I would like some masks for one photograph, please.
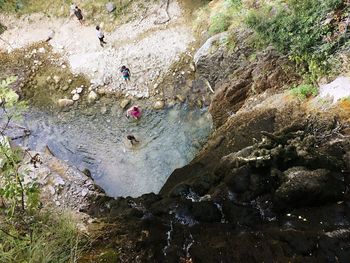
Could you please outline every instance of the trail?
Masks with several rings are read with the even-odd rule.
[[[59,53],[69,64],[73,73],[84,73],[91,79],[91,83],[109,92],[122,91],[126,94],[139,97],[148,97],[148,88],[161,76],[166,72],[173,63],[179,59],[179,55],[185,51],[194,39],[191,28],[182,15],[182,11],[177,1],[172,0],[166,10],[160,3],[149,6],[142,17],[137,18],[133,21],[119,26],[109,33],[104,32],[107,44],[104,48],[100,47],[96,34],[95,25],[81,26],[75,18],[48,18],[41,14],[33,14],[25,17],[17,18],[0,14],[0,21],[9,28],[0,36],[6,41],[0,41],[0,49],[10,52],[14,49],[21,48],[39,41],[45,41],[52,30],[56,33],[50,42],[55,52]],[[121,80],[119,69],[123,64],[131,69],[132,83],[127,85]]]

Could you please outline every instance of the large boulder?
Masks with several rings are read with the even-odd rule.
[[[282,178],[284,181],[276,191],[274,197],[274,204],[277,209],[284,210],[296,207],[315,205],[317,205],[336,200],[342,198],[345,187],[342,176],[324,169],[319,169],[311,171],[303,167],[294,167],[289,169],[284,173]]]

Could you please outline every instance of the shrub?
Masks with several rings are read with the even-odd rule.
[[[301,100],[304,100],[312,96],[316,96],[318,93],[318,89],[314,86],[310,84],[301,84],[303,85],[295,86],[291,89],[291,94]]]
[[[342,10],[341,14],[347,13],[346,7],[344,9],[342,0],[331,0],[327,1],[319,0],[289,0],[282,4],[265,5],[257,9],[251,10],[247,16],[245,21],[266,43],[274,45],[281,53],[289,55],[290,59],[296,62],[303,73],[309,74],[312,80],[316,80],[318,76],[325,74],[330,70],[330,66],[328,58],[336,52],[345,42],[346,34],[339,34],[338,27],[329,22],[325,22],[328,17],[333,11]]]

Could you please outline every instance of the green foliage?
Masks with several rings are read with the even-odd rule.
[[[58,263],[77,262],[77,258],[81,255],[85,241],[84,237],[80,235],[73,218],[69,214],[61,215],[57,215],[52,211],[33,216],[28,224],[29,231],[22,227],[18,227],[18,223],[10,222],[2,222],[0,234],[0,263],[34,262],[43,263],[47,262]],[[23,222],[20,223],[23,227]],[[16,220],[22,220],[18,218]]]
[[[310,84],[301,84],[303,85],[295,86],[291,89],[291,94],[301,100],[304,100],[310,97],[315,96],[318,94],[318,89],[314,86]]]
[[[226,0],[224,3],[223,10],[212,16],[210,20],[209,33],[211,35],[226,31],[232,23],[232,22],[235,17],[241,6],[242,5],[241,0]]]
[[[209,28],[209,33],[210,35],[214,35],[214,34],[226,31],[230,25],[230,21],[231,17],[228,14],[224,13],[218,13],[220,14],[216,14],[211,20],[211,24]]]
[[[37,183],[32,179],[27,182],[24,179],[28,172],[22,167],[24,155],[29,153],[12,148],[5,133],[12,119],[20,117],[22,111],[25,105],[20,102],[17,94],[7,87],[17,79],[13,77],[0,81],[0,103],[1,109],[0,114],[1,118],[0,141],[0,263],[35,262],[52,262],[57,263],[76,262],[82,250],[81,237],[72,218],[65,216],[57,215],[53,212],[42,213],[39,209],[39,198],[40,192]]]
[[[20,165],[23,158],[23,153],[10,147],[8,139],[5,135],[5,132],[12,120],[20,118],[23,109],[25,109],[25,105],[23,102],[19,102],[19,96],[12,90],[7,87],[11,84],[16,81],[16,77],[10,77],[1,81],[0,82],[0,103],[1,111],[0,113],[3,121],[2,126],[0,129],[0,158],[1,162],[0,171],[0,198],[2,198],[3,208],[5,213],[12,217],[17,210],[21,210],[23,211],[27,208],[29,213],[39,205],[38,198],[38,188],[35,182],[25,184],[24,179],[26,171],[20,171]]]
[[[331,0],[327,1],[319,0],[289,0],[279,4],[267,5],[255,10],[251,10],[245,21],[266,43],[274,45],[280,52],[289,55],[290,59],[296,62],[303,73],[308,74],[312,80],[316,80],[318,76],[326,74],[330,69],[331,66],[328,60],[345,42],[346,34],[339,34],[338,27],[333,26],[332,23],[325,23],[326,18],[331,12],[343,7],[343,1],[339,0]]]

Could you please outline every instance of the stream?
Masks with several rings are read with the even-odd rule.
[[[66,112],[58,112],[31,107],[26,113],[22,124],[31,130],[32,134],[28,137],[16,141],[21,145],[37,151],[43,151],[47,145],[55,156],[75,166],[80,170],[89,169],[95,182],[105,190],[107,194],[114,197],[121,196],[131,196],[135,197],[146,193],[153,192],[157,193],[174,170],[187,164],[193,159],[198,151],[206,141],[212,127],[212,121],[209,113],[205,110],[193,109],[189,110],[186,106],[178,106],[163,111],[145,110],[140,120],[132,120],[125,117],[125,111],[121,110],[119,106],[110,104],[102,106],[98,103],[84,109],[77,109]],[[125,136],[130,134],[134,135],[141,143],[132,146]]]

